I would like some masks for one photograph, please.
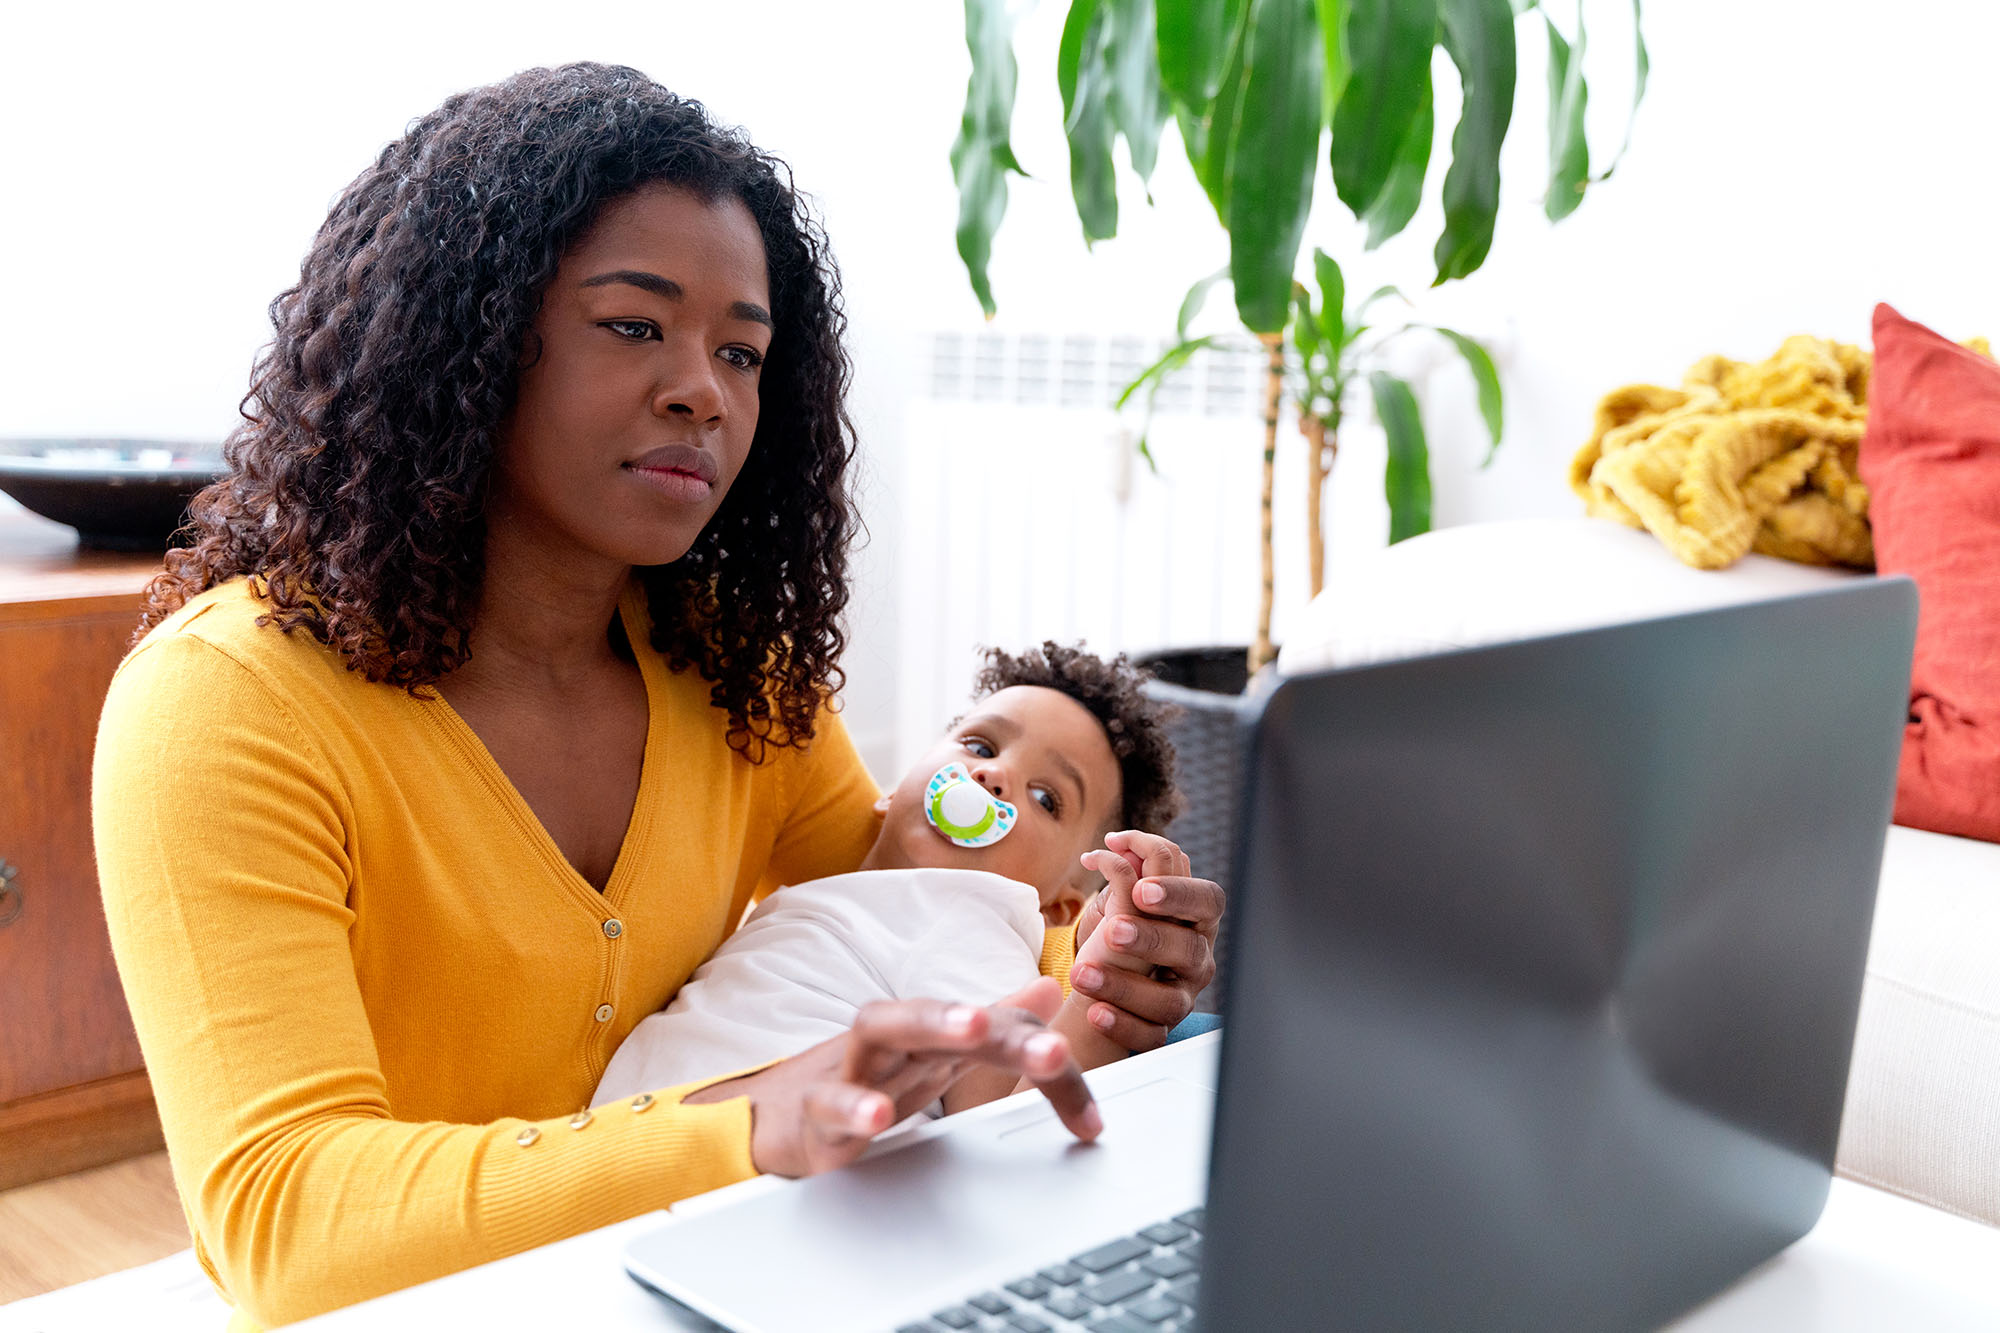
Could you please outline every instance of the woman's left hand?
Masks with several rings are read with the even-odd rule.
[[[1070,975],[1073,989],[1096,1001],[1087,1012],[1091,1024],[1121,1046],[1136,1052],[1163,1046],[1168,1032],[1192,1012],[1196,997],[1215,976],[1214,946],[1225,905],[1225,893],[1215,882],[1192,877],[1189,859],[1172,840],[1139,830],[1109,833],[1104,850],[1087,853],[1084,861],[1106,877],[1106,887],[1086,905],[1076,924],[1077,961]],[[1085,944],[1101,929],[1106,934],[1086,958]]]

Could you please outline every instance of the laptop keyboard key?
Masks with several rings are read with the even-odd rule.
[[[1154,1327],[1140,1322],[1118,1313],[1106,1313],[1090,1321],[1086,1326],[1093,1333],[1158,1333]]]
[[[1176,1248],[1176,1253],[1197,1264],[1200,1262],[1202,1251],[1202,1241],[1198,1238],[1184,1242]]]
[[[1156,1324],[1164,1322],[1181,1314],[1183,1308],[1178,1302],[1162,1297],[1151,1297],[1124,1307],[1122,1313]]]
[[[1083,1319],[1092,1313],[1096,1307],[1074,1293],[1063,1291],[1057,1291],[1042,1299],[1042,1306],[1062,1319],[1073,1321]]]
[[[1115,1241],[1075,1256],[1072,1262],[1094,1274],[1102,1274],[1152,1252],[1152,1247],[1144,1242],[1131,1237],[1123,1237]]]
[[[1197,1264],[1179,1253],[1170,1253],[1153,1257],[1143,1261],[1142,1267],[1156,1276],[1165,1279],[1175,1279],[1197,1270]]]
[[[1007,1327],[1020,1333],[1051,1333],[1052,1326],[1024,1311],[1017,1310],[1008,1316]]]
[[[969,1297],[967,1304],[985,1314],[995,1316],[1005,1314],[1015,1309],[1011,1303],[996,1293],[989,1292]]]
[[[1158,1245],[1171,1245],[1188,1237],[1191,1233],[1188,1228],[1172,1222],[1163,1222],[1139,1230],[1136,1234]]]
[[[929,1321],[901,1326],[897,1329],[895,1333],[935,1333],[939,1326]]]
[[[1038,1277],[1031,1276],[1017,1281],[1005,1284],[1005,1290],[1024,1299],[1039,1300],[1051,1290],[1050,1283]]]
[[[1198,1289],[1198,1277],[1190,1276],[1171,1284],[1163,1294],[1171,1299],[1191,1308],[1196,1305],[1196,1293]]]
[[[1205,1229],[1205,1208],[1195,1208],[1177,1215],[1172,1220],[1197,1231]]]
[[[954,1307],[934,1312],[931,1317],[937,1323],[955,1330],[961,1330],[975,1327],[979,1322],[978,1315],[973,1310],[963,1307]]]
[[[1102,1306],[1114,1305],[1150,1288],[1156,1280],[1151,1273],[1135,1268],[1112,1274],[1082,1288],[1082,1296]]]

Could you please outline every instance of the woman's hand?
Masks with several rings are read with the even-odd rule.
[[[1092,1140],[1102,1131],[1102,1118],[1063,1037],[1045,1028],[1061,1003],[1060,987],[1051,978],[1042,978],[985,1009],[924,999],[865,1005],[850,1032],[756,1073],[701,1089],[684,1099],[692,1104],[749,1096],[752,1114],[751,1157],[758,1171],[796,1177],[827,1171],[855,1160],[874,1136],[931,1103],[971,1068],[988,1065],[1031,1080],[1050,1101],[1063,1123],[1081,1140]]]
[[[1214,945],[1225,904],[1224,891],[1212,881],[1191,877],[1188,857],[1169,839],[1143,831],[1124,831],[1107,834],[1104,849],[1085,854],[1084,862],[1105,876],[1107,886],[1086,905],[1076,924],[1077,959],[1070,978],[1073,989],[1097,1001],[1087,1014],[1093,1026],[1130,1051],[1144,1051],[1162,1046],[1169,1030],[1192,1012],[1196,997],[1215,974]],[[1095,938],[1097,948],[1085,948]]]

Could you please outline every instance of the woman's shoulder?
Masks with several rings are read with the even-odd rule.
[[[240,575],[199,593],[148,632],[121,663],[113,687],[197,695],[225,688],[231,676],[246,676],[261,681],[264,688],[281,697],[292,695],[307,680],[329,682],[343,677],[361,683],[332,650],[301,629],[288,632],[265,618],[273,608],[252,579]]]

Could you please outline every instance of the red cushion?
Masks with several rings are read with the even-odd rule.
[[[1896,823],[2000,843],[2000,366],[1881,305],[1874,312],[1875,363],[1868,394],[1868,421],[1860,458],[1861,476],[1871,489],[1870,515],[1879,570],[1910,575],[1918,583],[1921,607],[1912,681],[1912,698],[1898,778]]]

